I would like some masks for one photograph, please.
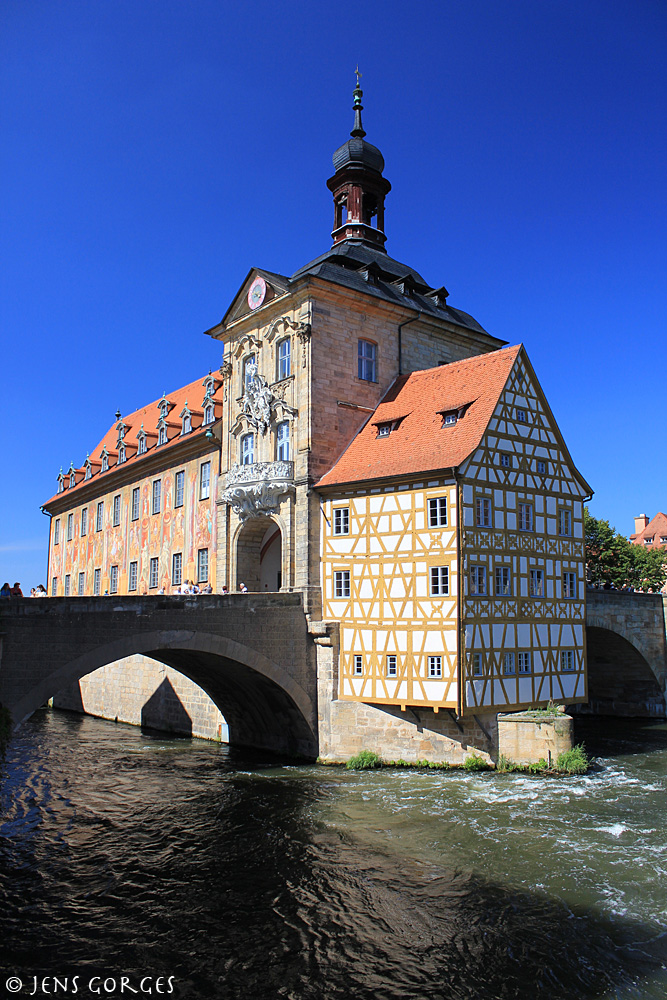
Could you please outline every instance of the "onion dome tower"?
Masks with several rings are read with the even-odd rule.
[[[332,234],[334,245],[344,241],[370,246],[383,251],[386,238],[384,231],[384,198],[391,188],[389,181],[383,177],[384,159],[379,149],[366,141],[361,117],[363,93],[359,86],[359,72],[357,68],[357,84],[353,94],[354,126],[350,134],[351,138],[333,153],[334,175],[326,182],[333,195],[334,205],[334,228]]]

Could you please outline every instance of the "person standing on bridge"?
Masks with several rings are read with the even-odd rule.
[[[248,589],[245,584],[244,582],[240,582],[239,585],[239,591],[242,593],[248,593]]]
[[[10,598],[12,595],[12,590],[8,582],[5,582],[0,590],[0,598]]]
[[[21,589],[19,582],[15,582],[14,586],[11,590],[11,597],[16,598],[21,598],[24,596]]]

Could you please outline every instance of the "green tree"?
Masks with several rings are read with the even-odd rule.
[[[611,526],[608,520],[594,518],[585,506],[584,514],[587,572],[588,581],[595,586],[609,585],[617,589],[632,587],[637,590],[658,592],[667,580],[667,550],[651,549],[631,543]]]

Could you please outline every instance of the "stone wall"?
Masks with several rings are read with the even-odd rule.
[[[559,755],[571,749],[573,745],[573,721],[571,716],[562,714],[549,718],[536,719],[528,713],[499,714],[497,721],[498,735],[498,756],[503,755],[509,760],[519,764],[538,763],[542,758],[549,764],[555,764]]]
[[[205,692],[181,673],[146,656],[136,654],[111,663],[82,678],[75,684],[57,693],[51,700],[53,707],[77,711],[98,717],[186,735],[228,742],[228,728],[224,717]]]

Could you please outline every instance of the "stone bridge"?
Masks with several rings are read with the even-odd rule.
[[[206,691],[228,721],[230,742],[308,757],[317,757],[317,655],[299,592],[283,594],[144,596],[3,600],[0,604],[0,702],[9,709],[17,725],[55,694],[101,666],[139,652],[179,670]]]
[[[581,706],[578,711],[595,714],[627,716],[665,716],[665,697],[667,674],[667,596],[660,594],[647,594],[587,589],[587,602],[588,706]]]
[[[200,686],[219,708],[228,722],[230,743],[313,758],[318,755],[318,734],[326,742],[335,687],[331,627],[307,618],[300,593],[272,594],[26,599],[0,601],[0,702],[9,709],[17,725],[50,698],[100,667],[133,654],[144,654],[178,670]],[[589,589],[587,623],[589,705],[577,709],[598,714],[661,717],[665,716],[666,656],[666,597]],[[318,662],[320,667],[318,716]]]

